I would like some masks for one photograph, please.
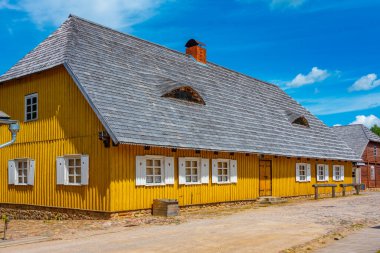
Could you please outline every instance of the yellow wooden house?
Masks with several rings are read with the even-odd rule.
[[[0,150],[0,204],[24,205],[97,211],[109,213],[150,208],[154,199],[163,198],[178,199],[180,206],[255,199],[261,196],[296,196],[313,194],[312,183],[351,183],[352,162],[360,159],[324,124],[275,85],[267,83],[208,62],[204,45],[194,40],[188,41],[186,54],[118,32],[75,16],[70,16],[57,30],[4,74],[0,78],[0,109],[20,122],[21,128],[15,144]],[[0,128],[0,144],[10,139],[6,126]]]

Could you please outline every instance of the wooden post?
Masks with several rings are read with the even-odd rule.
[[[342,186],[343,190],[342,191],[342,195],[345,196],[346,196],[346,187],[344,186]]]
[[[356,195],[359,195],[360,189],[361,184],[360,186],[360,184],[355,186],[356,191]]]
[[[332,197],[335,198],[335,187],[332,187]]]
[[[315,200],[319,199],[318,198],[318,188],[319,187],[315,186]]]

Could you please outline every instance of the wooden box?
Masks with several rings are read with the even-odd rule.
[[[179,210],[178,201],[174,199],[156,199],[153,201],[152,214],[155,216],[164,216],[168,217],[173,216],[178,216],[179,214]]]

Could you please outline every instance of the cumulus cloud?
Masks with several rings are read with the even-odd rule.
[[[8,0],[0,0],[0,8],[15,9],[26,12],[34,23],[41,27],[48,25],[52,25],[56,26],[62,23],[68,16],[71,13],[102,24],[115,28],[121,28],[128,27],[141,22],[149,18],[154,14],[156,10],[165,0],[135,0],[131,1],[119,0],[110,0],[106,1],[102,0],[41,0],[37,1],[33,0],[20,0],[10,6]]]
[[[356,120],[349,124],[362,124],[369,128],[376,124],[376,125],[380,126],[380,119],[374,115],[372,114],[368,116],[362,115],[360,115],[356,116]]]
[[[355,82],[349,89],[350,92],[354,91],[369,90],[373,89],[378,86],[380,85],[380,79],[378,79],[376,74],[372,73],[365,76],[363,76],[356,81]]]
[[[318,67],[313,67],[311,71],[307,74],[305,75],[301,73],[296,76],[292,81],[286,83],[286,86],[290,88],[295,88],[300,87],[305,85],[323,81],[324,80],[329,77],[330,73],[326,70],[319,69]]]

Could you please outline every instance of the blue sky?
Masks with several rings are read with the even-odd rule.
[[[179,51],[184,51],[184,44],[190,37],[204,42],[207,46],[208,60],[223,66],[278,85],[328,125],[356,123],[363,123],[370,126],[376,123],[380,125],[380,77],[380,14],[380,1],[362,0],[329,1],[325,0],[233,0],[229,1],[205,0],[136,0],[132,1],[114,0],[110,1],[96,0],[21,0],[17,1],[0,0],[0,73],[2,74],[56,29],[71,13]]]

